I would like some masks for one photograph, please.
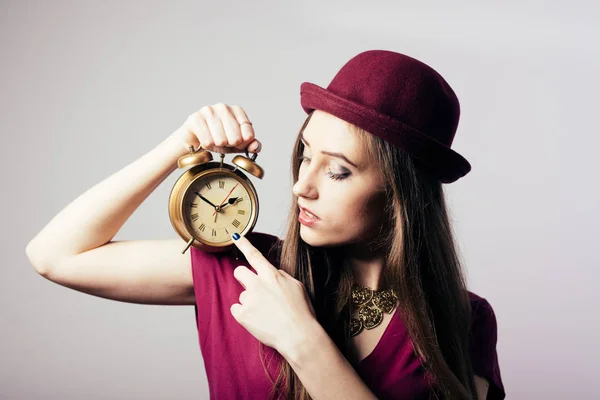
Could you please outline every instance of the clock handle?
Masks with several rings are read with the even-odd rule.
[[[244,151],[246,155],[246,157],[250,159],[251,161],[255,161],[258,155],[258,153],[256,152],[252,154],[252,157],[250,157],[247,147],[246,149],[245,147]],[[202,148],[201,144],[195,151],[193,145],[189,145],[190,153],[192,153],[199,152]],[[224,153],[220,153],[222,159],[224,157]]]
[[[258,155],[258,153],[253,153],[252,157],[250,158],[247,148],[243,151],[245,151],[246,157],[250,159],[251,161],[255,161]]]

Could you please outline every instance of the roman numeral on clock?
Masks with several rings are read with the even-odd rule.
[[[219,181],[219,188],[222,189],[224,188],[225,182],[226,181]]]
[[[204,223],[203,222],[199,228],[200,231],[204,232],[206,227]]]
[[[214,229],[212,229],[212,236],[216,236],[216,230]]]
[[[233,223],[232,221],[232,225],[236,227],[237,228],[239,228],[240,224],[240,220],[239,222],[237,219],[234,219]]]
[[[245,215],[245,210],[238,210],[237,213],[241,215]]]
[[[206,186],[208,189],[211,189],[211,185],[209,181],[208,183],[207,181]]]
[[[199,218],[198,213],[195,213],[191,215],[192,221],[193,222],[194,222]]]

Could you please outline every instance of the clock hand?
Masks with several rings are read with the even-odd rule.
[[[220,207],[221,210],[227,206],[227,205],[234,204],[240,200],[242,199],[239,197],[233,197],[235,198],[230,198],[227,203]]]
[[[227,205],[238,203],[237,202],[242,200],[242,198],[240,197],[235,197],[228,199],[228,202],[217,209],[218,211],[222,211]],[[214,222],[216,223],[218,212],[215,212],[214,215],[215,217]]]
[[[215,212],[212,214],[215,215],[219,209],[220,209],[231,194],[235,188],[240,184],[238,183],[232,188],[225,198],[220,204],[219,206],[215,208]]]
[[[203,200],[212,206],[216,209],[218,207],[215,205],[203,196],[198,192],[193,192],[196,194]]]

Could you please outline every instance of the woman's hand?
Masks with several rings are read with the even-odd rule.
[[[234,153],[244,152],[245,148],[249,152],[256,153],[260,151],[261,143],[255,139],[255,133],[252,125],[244,122],[251,122],[243,108],[236,105],[231,106],[221,103],[210,106],[206,106],[190,115],[181,127],[171,134],[168,140],[173,142],[185,152],[189,152],[191,144],[196,151],[200,145],[207,150],[220,153]]]
[[[255,269],[255,273],[245,266],[238,266],[234,271],[234,276],[242,285],[246,289],[240,294],[239,302],[232,305],[230,310],[234,318],[257,339],[266,345],[274,348],[284,356],[300,346],[313,336],[320,327],[316,319],[314,310],[303,284],[284,271],[276,268],[243,236],[233,242],[244,255],[249,264]]]

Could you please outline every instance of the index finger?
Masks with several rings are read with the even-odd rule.
[[[231,236],[234,240],[233,242],[242,253],[243,253],[247,260],[254,268],[259,275],[270,272],[277,271],[277,270],[262,254],[259,250],[255,248],[249,240],[243,236],[240,236],[236,232]],[[236,235],[240,237],[237,239],[235,239]]]

